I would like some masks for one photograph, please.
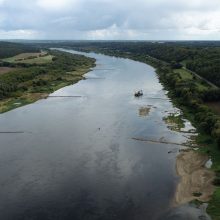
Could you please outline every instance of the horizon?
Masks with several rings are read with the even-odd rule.
[[[113,40],[103,39],[103,40],[85,39],[0,39],[0,42],[19,42],[26,41],[24,42],[33,41],[66,41],[81,42],[79,41],[86,42],[150,42],[154,43],[154,42],[158,43],[158,42],[162,43],[171,42],[220,42],[220,40],[202,40],[198,39],[192,40],[188,39],[190,40],[140,40],[136,39],[130,40],[126,39],[118,40],[117,39]]]

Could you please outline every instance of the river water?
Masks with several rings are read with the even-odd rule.
[[[153,68],[145,64],[127,59],[116,58],[98,54],[91,53],[86,55],[97,59],[96,67],[86,75],[87,79],[70,86],[61,89],[50,95],[51,97],[0,115],[0,132],[21,132],[19,133],[0,133],[0,219],[5,220],[58,220],[72,219],[77,220],[114,220],[198,219],[201,214],[195,207],[185,206],[174,208],[173,202],[176,186],[179,180],[175,170],[176,156],[180,149],[179,145],[164,143],[169,142],[181,144],[188,140],[187,134],[170,130],[163,119],[167,114],[180,111],[174,107],[160,84]],[[144,96],[136,99],[133,94],[138,88],[143,90]]]

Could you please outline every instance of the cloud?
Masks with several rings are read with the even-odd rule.
[[[23,38],[31,37],[51,39],[139,39],[143,40],[154,39],[220,39],[220,0],[193,0],[189,1],[183,0],[112,0],[18,0],[0,0],[0,28],[6,33],[10,34],[19,30],[31,30],[34,34],[24,35]],[[5,34],[0,36],[1,39],[6,36]]]
[[[124,39],[131,40],[139,38],[145,40],[148,34],[136,30],[130,29],[123,29],[119,28],[116,24],[113,24],[113,25],[104,29],[89,31],[86,33],[86,37],[87,39],[96,40],[100,40],[104,39],[109,40],[122,40]]]
[[[52,11],[61,11],[69,9],[70,9],[78,2],[75,0],[37,0],[37,5],[41,8],[45,10]]]
[[[2,39],[36,39],[38,37],[38,33],[37,31],[29,30],[25,30],[19,29],[21,30],[14,30],[10,31],[0,30],[0,35]]]

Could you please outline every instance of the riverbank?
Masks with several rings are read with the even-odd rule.
[[[178,168],[181,163],[184,168],[187,157],[193,164],[195,162],[191,171],[187,176],[185,172],[176,172],[181,176],[180,186],[184,185],[184,181],[194,185],[197,184],[198,190],[199,192],[193,192],[189,190],[186,190],[187,196],[180,192],[181,190],[177,188],[177,196],[179,202],[188,202],[192,200],[209,203],[207,210],[208,214],[212,217],[213,220],[220,220],[220,187],[219,189],[220,181],[220,153],[218,145],[219,140],[218,125],[219,117],[212,112],[200,99],[199,94],[208,91],[208,87],[204,91],[204,86],[205,84],[198,79],[194,77],[186,79],[182,79],[178,72],[175,72],[170,65],[152,57],[141,54],[126,53],[119,51],[104,49],[106,50],[91,48],[80,48],[74,47],[75,50],[80,50],[88,52],[92,51],[118,57],[126,58],[145,63],[154,67],[158,75],[160,81],[168,92],[168,96],[172,99],[174,105],[181,109],[184,117],[189,120],[198,131],[198,135],[195,140],[196,144],[200,147],[198,149],[181,154],[177,159]],[[204,168],[204,163],[210,158],[212,162],[211,170],[207,171],[207,168]],[[207,183],[203,182],[199,185],[199,181],[205,176]],[[189,181],[193,176],[195,171],[197,174],[193,181]],[[194,162],[195,154],[197,159]],[[205,198],[201,195],[206,195]]]
[[[181,205],[190,202],[194,200],[198,200],[201,202],[208,202],[211,198],[214,192],[215,188],[212,183],[213,183],[215,176],[214,172],[207,167],[207,162],[210,158],[206,155],[192,150],[182,151],[177,157],[176,164],[176,170],[177,174],[181,177],[181,181],[179,182],[176,190],[175,199],[175,205]]]
[[[81,80],[84,79],[83,75],[90,71],[95,65],[95,61],[94,59],[79,55],[75,55],[59,51],[50,51],[48,56],[53,57],[51,61],[47,63],[36,63],[31,63],[31,59],[28,59],[28,63],[16,63],[6,62],[5,65],[9,65],[16,66],[16,69],[13,70],[0,76],[1,84],[1,90],[0,96],[2,96],[0,100],[0,113],[6,112],[13,109],[32,103],[40,99],[45,98],[51,93],[63,87],[76,83]],[[35,62],[36,58],[33,58],[34,62]]]
[[[202,204],[203,202],[208,204],[206,211],[211,216],[212,220],[220,220],[220,189],[219,185],[220,183],[219,179],[220,165],[220,155],[219,146],[217,141],[211,134],[206,132],[201,126],[202,122],[201,122],[196,118],[196,114],[201,114],[200,112],[196,112],[196,108],[190,107],[186,104],[186,105],[181,101],[178,98],[166,82],[161,79],[159,74],[160,80],[168,91],[168,95],[176,106],[182,110],[183,117],[189,120],[196,129],[198,134],[194,140],[197,147],[196,149],[192,149],[194,155],[199,153],[200,157],[200,167],[196,167],[195,169],[188,178],[188,181],[193,179],[193,174],[197,169],[203,170],[200,177],[195,180],[197,183],[197,187],[200,185],[201,188],[201,177],[207,180],[207,185],[204,183],[206,186],[199,189],[203,193],[198,196],[187,197],[188,203],[192,198],[192,202]],[[181,180],[180,185],[183,184],[187,177],[186,173],[182,172],[176,172],[180,174]],[[205,161],[208,161],[209,159],[213,164],[208,168],[209,172],[208,179],[206,173],[207,169],[205,166]],[[197,163],[195,157],[191,155],[190,151],[185,154],[189,154],[190,158],[188,162],[191,161],[191,163]],[[209,191],[208,196],[204,201],[200,196],[207,193],[207,189]],[[204,105],[205,110],[211,113],[213,111]],[[179,163],[178,160],[182,157],[184,157],[182,153],[180,153],[180,158],[177,157],[177,163]],[[195,185],[192,180],[191,185]],[[179,193],[177,187],[177,196]],[[189,193],[188,189],[185,193]],[[204,188],[204,191],[200,189]],[[211,177],[211,182],[209,179]]]
[[[198,134],[195,140],[195,144],[199,147],[196,149],[192,149],[193,151],[182,153],[177,158],[177,172],[181,179],[177,189],[175,198],[182,204],[183,202],[198,201],[200,204],[204,202],[208,203],[207,212],[213,220],[220,220],[220,192],[218,176],[220,171],[220,153],[218,144],[217,135],[210,135],[215,132],[208,131],[207,133],[206,129],[212,127],[208,123],[216,120],[208,118],[209,113],[211,117],[215,116],[211,109],[199,101],[197,102],[192,93],[187,94],[188,91],[181,88],[175,81],[175,74],[173,70],[151,58],[149,58],[148,64],[153,65],[156,69],[160,81],[168,91],[168,95],[171,99],[175,106],[181,109],[184,118],[188,119],[197,130]],[[184,171],[184,167],[189,163],[191,163],[192,169],[190,172]],[[212,165],[209,169],[205,168],[205,162],[210,159],[212,161]],[[167,77],[168,71],[172,72],[171,76]],[[193,192],[191,191],[196,188],[199,192]],[[180,164],[182,164],[182,171],[180,171]],[[182,101],[181,96],[186,96]],[[206,124],[206,119],[211,121]],[[202,115],[200,119],[197,115]],[[183,159],[188,157],[188,160]],[[201,195],[206,195],[205,198]],[[175,91],[179,89],[179,92]],[[183,193],[183,187],[185,192]]]

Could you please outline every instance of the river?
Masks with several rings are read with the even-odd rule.
[[[126,59],[111,57],[99,54],[91,53],[86,55],[96,59],[96,67],[85,75],[87,80],[82,80],[76,84],[63,88],[53,93],[50,97],[0,115],[0,132],[16,132],[14,133],[0,133],[0,219],[7,220],[70,220],[128,220],[185,219],[192,220],[201,218],[201,210],[187,205],[175,208],[173,200],[179,178],[176,173],[176,159],[182,144],[189,140],[190,134],[178,132],[170,129],[163,118],[170,113],[178,113],[179,111],[168,98],[156,75],[154,68],[142,63]],[[133,94],[137,89],[143,89],[144,95],[140,98],[135,98]],[[192,128],[189,122],[186,122],[188,129]]]

